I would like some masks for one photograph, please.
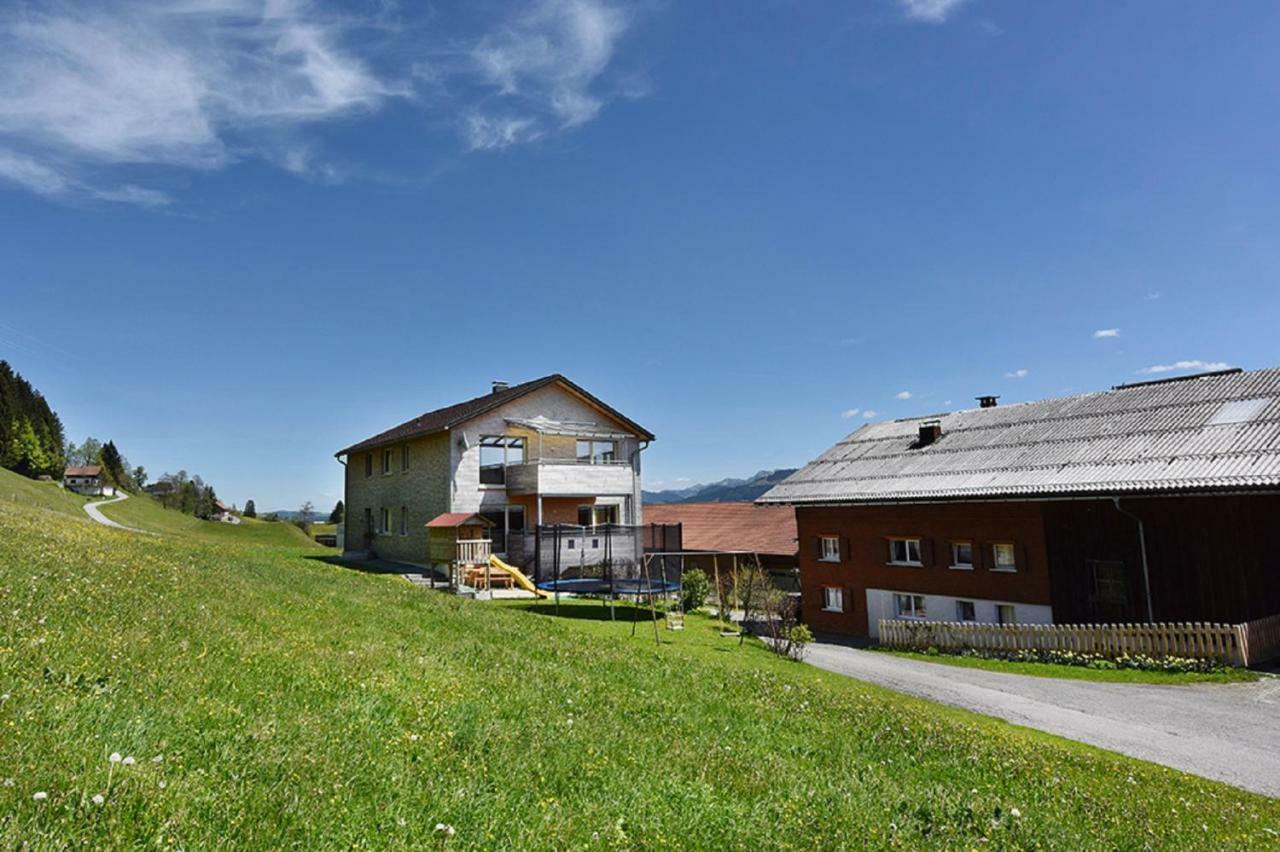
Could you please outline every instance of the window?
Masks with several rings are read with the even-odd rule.
[[[823,587],[823,610],[830,612],[844,612],[843,592],[843,588],[833,587]]]
[[[393,450],[389,448],[383,450],[382,454],[381,471],[383,475],[391,473],[392,469]]]
[[[517,538],[517,546],[523,546],[522,536],[525,528],[525,510],[523,506],[514,505],[501,508],[480,511],[480,515],[493,524],[488,534],[493,552],[499,554],[511,552],[510,542],[513,535]]]
[[[1012,625],[1017,623],[1015,609],[1014,605],[1002,604],[997,604],[996,608],[997,622],[1002,625]]]
[[[961,570],[970,570],[974,568],[973,559],[973,546],[972,542],[966,541],[951,542],[952,553],[951,568]]]
[[[965,600],[956,600],[956,620],[962,622],[971,622],[976,621],[976,614],[974,602]]]
[[[821,553],[820,557],[821,561],[830,562],[836,562],[840,561],[840,549],[838,537],[830,536],[820,536]]]
[[[373,453],[365,453],[365,477],[371,477],[373,473]]]
[[[383,534],[388,534],[391,530],[391,516],[389,508],[381,507],[379,515],[379,532]]]
[[[895,614],[900,618],[917,619],[926,619],[926,611],[924,597],[920,595],[894,594]]]
[[[401,536],[408,536],[408,514],[407,507],[402,506],[400,510],[400,523],[399,532]]]
[[[896,538],[889,541],[889,560],[891,564],[914,565],[921,565],[921,539],[907,538]]]
[[[1125,567],[1122,561],[1089,560],[1093,575],[1095,601],[1099,603],[1124,605],[1127,601],[1127,587]]]
[[[525,438],[521,437],[501,436],[480,436],[480,484],[501,485],[505,484],[505,469],[507,465],[520,464],[524,461]]]
[[[608,504],[606,505],[596,505],[580,506],[578,510],[578,524],[585,527],[598,526],[618,523],[618,504]]]
[[[1016,549],[1013,543],[997,543],[992,545],[993,563],[992,570],[1012,572],[1017,570],[1016,561]]]
[[[615,461],[617,451],[616,442],[612,440],[590,439],[577,439],[576,444],[576,455],[579,462],[597,464],[611,463]]]
[[[401,471],[408,471],[410,464],[410,448],[408,444],[403,444],[401,450]]]

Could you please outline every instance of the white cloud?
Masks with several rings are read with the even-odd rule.
[[[845,419],[849,419],[855,417],[860,413],[860,409],[855,407],[846,410],[841,413],[841,417]]]
[[[1120,328],[1107,328],[1105,329],[1098,329],[1092,334],[1095,339],[1115,338],[1120,336]]]
[[[620,8],[602,0],[538,0],[505,23],[498,31],[485,35],[469,54],[481,80],[493,90],[500,105],[495,116],[486,112],[466,118],[462,133],[472,148],[497,148],[543,135],[546,124],[568,129],[594,119],[612,94],[638,95],[635,80],[624,81],[612,90],[601,85],[601,80],[613,57],[617,42],[631,24],[630,16]]]
[[[1015,370],[1007,372],[1004,374],[1006,378],[1019,379],[1026,378],[1029,374],[1029,370],[1024,368],[1020,368]]]
[[[612,96],[639,97],[644,91],[630,78],[610,87],[603,82],[620,38],[630,28],[631,16],[607,0],[535,0],[486,32],[463,33],[399,25],[399,9],[363,18],[309,0],[126,0],[111,4],[31,4],[5,9],[0,25],[0,179],[48,197],[86,196],[151,205],[165,195],[138,185],[137,166],[211,170],[256,157],[304,177],[333,183],[345,176],[316,148],[313,125],[374,112],[392,99],[440,114],[437,124],[460,127],[465,145],[472,150],[502,148],[582,125],[595,117]],[[121,166],[131,167],[129,184],[112,177]]]
[[[913,395],[910,391],[905,390],[898,392],[894,397],[899,400],[907,400],[911,399]]]
[[[1158,374],[1179,371],[1217,371],[1231,368],[1228,363],[1219,361],[1205,361],[1197,359],[1191,360],[1180,360],[1173,363],[1148,366],[1137,371],[1142,374]]]
[[[941,23],[967,0],[896,0],[909,19],[931,23]]]
[[[1159,299],[1163,297],[1163,293],[1159,291],[1152,291],[1147,293],[1144,297],[1144,301],[1154,301]]]
[[[862,417],[866,419],[870,419],[876,417],[878,414],[878,412],[873,410],[867,410],[862,412]]]

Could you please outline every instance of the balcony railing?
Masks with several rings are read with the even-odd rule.
[[[487,563],[491,554],[491,541],[486,539],[478,540],[457,540],[456,545],[456,561],[462,564],[482,564]]]

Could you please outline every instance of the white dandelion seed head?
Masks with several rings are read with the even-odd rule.
[[[121,754],[117,752],[113,752],[109,757],[109,761],[112,763],[117,763],[121,762],[122,758]]]
[[[92,802],[96,805],[102,805],[105,801],[105,797],[101,794],[95,794],[92,798]]]
[[[443,832],[446,827],[444,823],[437,823],[434,828],[434,832]]]
[[[1021,814],[1020,810],[1016,807],[1012,807],[1009,812],[1012,817],[1016,818],[1020,818]]]
[[[167,784],[164,780],[161,780],[158,785],[160,789],[162,789],[166,788]]]
[[[123,758],[123,765],[128,766],[134,765],[136,762],[134,756],[127,756]]]
[[[158,754],[152,758],[152,762],[157,764],[163,762],[164,758],[163,754]]]
[[[46,791],[39,791],[33,794],[33,799],[36,801],[42,801],[47,799],[48,795]]]
[[[15,786],[15,779],[11,778],[6,778],[3,782],[3,786],[7,787],[11,787]]]

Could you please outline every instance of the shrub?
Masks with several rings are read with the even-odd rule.
[[[683,608],[687,612],[697,610],[705,605],[710,592],[710,583],[705,572],[701,569],[695,567],[686,570],[683,575],[681,590]]]

